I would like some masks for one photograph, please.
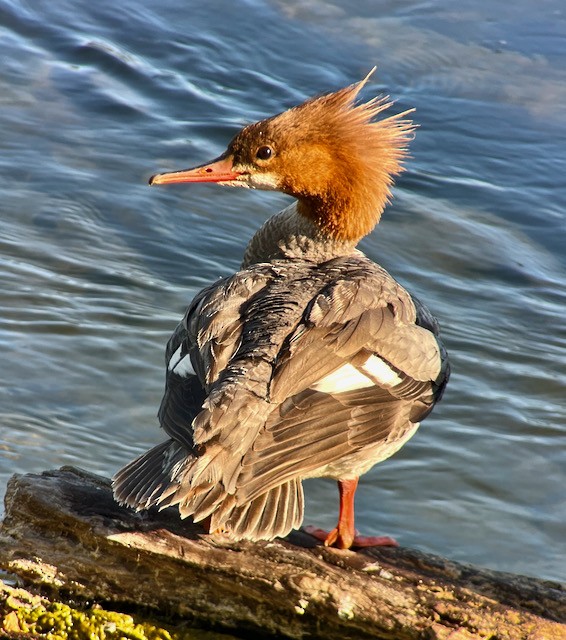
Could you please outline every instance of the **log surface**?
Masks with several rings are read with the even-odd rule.
[[[232,542],[220,536],[206,535],[198,525],[180,521],[174,510],[137,514],[115,504],[108,480],[75,468],[65,467],[57,471],[14,476],[7,486],[5,518],[0,528],[0,567],[21,577],[28,584],[40,585],[75,600],[94,601],[130,610],[140,608],[205,627],[227,630],[253,638],[323,638],[327,640],[472,640],[566,640],[566,587],[557,583],[478,568],[406,548],[374,548],[356,552],[324,548],[300,531],[283,540],[256,543]]]

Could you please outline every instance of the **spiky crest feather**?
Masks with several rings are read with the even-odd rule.
[[[393,105],[388,96],[374,98],[365,103],[355,104],[356,98],[374,70],[364,80],[332,93],[313,98],[300,105],[274,117],[250,126],[255,134],[272,131],[270,137],[292,140],[293,156],[289,151],[287,160],[292,169],[281,189],[299,199],[299,212],[313,221],[322,232],[338,240],[355,241],[369,233],[377,223],[390,197],[394,177],[403,171],[403,163],[415,126],[407,117],[413,109],[378,120],[374,119]]]

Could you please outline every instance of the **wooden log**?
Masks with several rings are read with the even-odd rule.
[[[138,514],[118,506],[113,500],[109,480],[66,466],[57,471],[15,476],[9,482],[6,498],[6,514],[0,529],[0,567],[18,575],[26,582],[56,590],[57,596],[99,603],[131,611],[139,608],[203,627],[235,631],[247,637],[409,640],[566,640],[566,587],[558,583],[478,568],[406,548],[374,548],[356,552],[324,548],[303,532],[296,532],[284,540],[256,543],[227,541],[223,536],[205,534],[198,525],[180,521],[174,510]]]

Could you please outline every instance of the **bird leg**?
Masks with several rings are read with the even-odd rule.
[[[341,549],[348,549],[352,547],[393,546],[398,546],[398,544],[393,538],[386,536],[360,536],[356,530],[354,524],[354,499],[355,493],[358,483],[358,478],[350,480],[339,480],[338,484],[340,500],[338,524],[336,528],[329,532],[313,527],[306,527],[305,530],[311,535],[324,542],[324,546],[334,546]]]

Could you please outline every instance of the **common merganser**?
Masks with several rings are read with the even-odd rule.
[[[181,517],[205,522],[210,532],[221,532],[236,540],[267,540],[285,536],[303,521],[303,478],[326,477],[338,480],[340,499],[339,522],[332,532],[312,531],[328,545],[344,548],[377,544],[397,544],[389,537],[359,537],[354,526],[354,496],[359,476],[397,451],[408,440],[441,397],[449,375],[449,365],[434,317],[384,270],[355,248],[360,239],[372,231],[389,199],[394,175],[399,175],[414,128],[407,111],[375,121],[376,117],[392,105],[386,97],[355,104],[365,80],[335,92],[317,97],[287,111],[241,129],[218,159],[191,169],[154,175],[149,184],[213,182],[225,185],[281,191],[297,200],[267,221],[248,243],[239,272],[217,281],[197,294],[166,348],[166,389],[159,411],[159,421],[169,439],[146,452],[115,474],[113,483],[116,500],[137,510],[177,506]]]

